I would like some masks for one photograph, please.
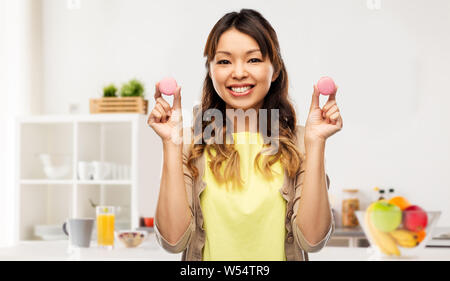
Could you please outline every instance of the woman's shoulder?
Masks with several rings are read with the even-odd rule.
[[[191,146],[194,142],[193,132],[193,128],[192,126],[190,127],[183,127],[183,154],[188,156],[192,147]]]
[[[303,137],[305,132],[305,127],[302,125],[298,125],[300,124],[296,125],[296,136],[299,137],[299,136]]]
[[[295,133],[298,140],[299,139],[303,139],[305,134],[305,126],[301,125],[296,125]]]
[[[305,130],[305,126],[301,125],[296,125],[296,129],[295,132],[296,138],[295,140],[297,148],[303,153],[305,152],[304,141]]]
[[[191,127],[183,127],[183,154],[187,157],[189,156],[192,150],[195,143],[203,143],[203,135],[201,134],[194,135],[194,127],[190,126]]]

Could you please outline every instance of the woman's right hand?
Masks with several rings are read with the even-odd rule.
[[[183,134],[181,103],[181,88],[179,85],[175,91],[172,108],[167,101],[163,99],[159,90],[159,81],[155,87],[155,93],[154,97],[156,102],[155,106],[151,112],[148,119],[148,124],[161,138],[164,143],[168,143],[179,144],[182,139]],[[176,137],[181,137],[181,139],[172,139],[174,135]]]

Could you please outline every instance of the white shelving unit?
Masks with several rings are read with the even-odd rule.
[[[140,217],[154,215],[158,195],[162,156],[160,139],[147,124],[147,116],[139,114],[97,114],[93,115],[39,116],[22,117],[17,120],[17,136],[20,143],[17,153],[17,173],[16,177],[18,208],[18,228],[19,240],[34,240],[34,225],[61,225],[69,217],[95,217],[95,210],[89,201],[96,204],[118,206],[120,210],[116,215],[116,229],[127,229],[139,227]],[[77,168],[79,161],[91,162],[96,161],[114,163],[130,166],[130,178],[115,180],[79,180]],[[71,171],[67,177],[59,179],[47,179],[38,155],[42,153],[53,155],[68,155],[71,160]]]

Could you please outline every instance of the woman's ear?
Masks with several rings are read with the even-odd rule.
[[[278,71],[275,72],[274,70],[274,74],[273,74],[271,82],[273,83],[278,77],[280,73],[279,69]]]

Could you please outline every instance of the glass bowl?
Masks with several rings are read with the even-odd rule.
[[[441,211],[407,210],[374,210],[369,208],[365,211],[355,211],[357,218],[373,250],[372,255],[369,259],[385,259],[418,258],[424,249],[427,242],[431,238],[431,234],[441,214]]]
[[[117,238],[128,248],[133,248],[139,246],[147,237],[147,232],[142,231],[124,230],[123,231],[119,231],[117,234]]]

